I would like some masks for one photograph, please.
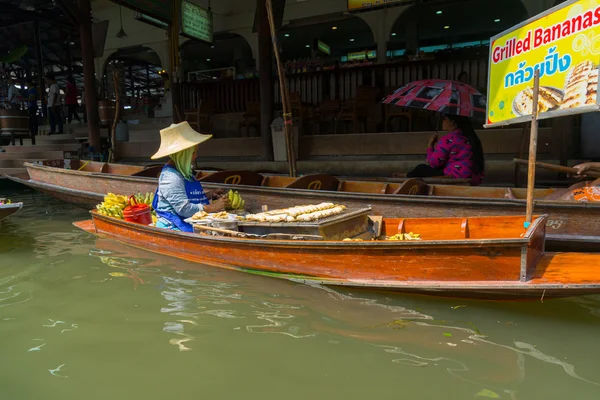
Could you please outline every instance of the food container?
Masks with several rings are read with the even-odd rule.
[[[238,225],[241,232],[262,236],[273,234],[308,235],[313,236],[319,236],[326,240],[342,240],[346,238],[357,236],[364,233],[368,230],[368,216],[371,212],[371,208],[364,208],[360,209],[348,209],[341,214],[310,222],[280,222],[276,223],[245,221],[240,221]]]
[[[211,219],[211,223],[212,227],[222,229],[234,231],[239,231],[238,222],[237,217],[236,219],[234,215],[234,218],[222,219]]]
[[[151,209],[147,204],[138,204],[134,196],[130,196],[128,200],[129,204],[123,211],[124,220],[130,222],[141,224],[147,226],[153,224]]]

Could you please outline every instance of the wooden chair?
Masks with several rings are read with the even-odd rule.
[[[243,115],[243,119],[240,125],[240,131],[244,126],[246,130],[246,137],[250,137],[250,127],[255,127],[260,137],[261,123],[261,117],[260,102],[248,102],[247,104],[246,111]]]
[[[197,109],[189,109],[185,110],[184,116],[185,120],[189,123],[191,127],[197,130],[202,130],[207,132],[212,130],[212,119],[214,111],[213,108],[212,101],[208,99],[204,99],[199,102],[199,105]]]
[[[291,110],[293,118],[297,118],[300,122],[300,132],[304,134],[308,134],[307,129],[310,125],[310,121],[312,117],[312,112],[311,108],[304,103],[302,101],[301,95],[298,93],[290,93],[290,100]]]
[[[357,89],[355,99],[347,102],[343,105],[342,109],[336,118],[336,129],[339,122],[351,122],[353,126],[353,133],[359,133],[360,131],[361,122],[364,123],[366,133],[368,126],[368,122],[371,118],[373,114],[373,107],[376,103],[377,90],[375,87],[367,86],[359,86]]]
[[[403,107],[399,107],[394,105],[385,105],[385,123],[384,127],[386,132],[392,132],[391,122],[394,119],[406,120],[407,124],[407,132],[411,132],[413,124],[413,111]],[[399,128],[401,130],[401,124]]]
[[[322,132],[321,128],[323,124],[328,124],[332,127],[332,131],[335,132],[335,123],[336,118],[340,111],[341,103],[337,100],[325,100],[320,103],[319,107],[315,111],[315,117],[313,122],[317,124],[319,133]]]

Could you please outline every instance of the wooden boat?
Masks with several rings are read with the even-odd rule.
[[[311,175],[295,179],[287,177],[267,177],[248,171],[224,171],[200,177],[206,189],[235,189],[242,195],[250,209],[259,209],[262,204],[270,204],[277,208],[289,207],[300,202],[307,203],[331,200],[351,206],[370,205],[376,214],[392,218],[414,217],[419,218],[501,215],[517,215],[524,213],[526,205],[526,189],[517,189],[426,184],[419,180],[403,182],[379,182],[339,181],[330,175]],[[73,170],[59,168],[61,161],[55,163],[56,167],[26,163],[28,176],[8,176],[12,180],[31,187],[68,202],[90,209],[100,202],[106,193],[129,194],[140,192],[154,192],[157,186],[156,176],[162,167],[153,167],[141,170],[137,167],[90,163],[77,172],[77,164],[72,164]],[[556,193],[556,189],[536,189],[535,213],[549,215],[548,221],[547,248],[553,251],[597,251],[600,241],[600,204],[570,201],[544,200],[547,196]],[[132,168],[129,176],[121,175],[128,168]],[[505,198],[509,191],[516,199]],[[425,194],[413,195],[410,191]],[[404,192],[409,194],[393,194]]]
[[[600,254],[588,253],[544,253],[544,239],[547,216],[538,216],[526,231],[523,227],[524,217],[493,217],[402,219],[385,218],[381,230],[387,236],[410,231],[421,233],[422,241],[307,241],[258,239],[181,233],[133,223],[101,215],[92,210],[92,220],[78,222],[74,225],[90,233],[149,251],[211,266],[242,271],[308,283],[316,283],[329,286],[343,286],[459,297],[510,299],[565,297],[600,293]]]
[[[23,203],[10,203],[12,204],[8,204],[0,205],[0,221],[16,213],[22,209],[23,205]]]

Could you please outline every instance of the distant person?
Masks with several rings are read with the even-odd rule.
[[[50,130],[49,135],[57,134],[63,134],[63,121],[61,111],[60,89],[53,75],[49,74],[45,76],[46,82],[49,88],[47,107],[50,124]],[[58,132],[56,132],[56,127],[58,124]]]
[[[467,85],[470,84],[469,74],[466,71],[462,71],[458,76],[457,80],[462,83],[467,84]]]
[[[87,123],[87,111],[85,97],[85,89],[83,89],[82,92],[81,97],[82,97],[81,101],[81,105],[83,117],[83,122],[86,123]]]
[[[70,77],[67,81],[66,86],[65,102],[67,106],[67,123],[70,124],[74,116],[77,121],[81,124],[81,120],[78,114],[78,99],[77,101],[78,94],[74,79]]]
[[[445,176],[457,179],[470,179],[472,185],[476,186],[480,184],[483,178],[485,170],[485,163],[482,145],[467,117],[451,115],[445,115],[442,124],[442,129],[448,133],[439,139],[437,133],[430,139],[427,151],[427,164],[418,165],[414,170],[408,173],[406,177],[438,177]]]
[[[16,86],[16,79],[12,78],[8,91],[8,100],[10,105],[12,109],[20,109],[21,107],[21,95],[20,91]]]
[[[38,133],[38,101],[39,97],[38,90],[35,83],[34,79],[29,78],[27,81],[28,90],[27,91],[27,106],[29,117],[29,122],[32,141],[32,144],[35,144],[35,138]]]

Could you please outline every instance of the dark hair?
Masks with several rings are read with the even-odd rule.
[[[485,159],[482,145],[468,117],[453,115],[446,115],[444,116],[455,123],[457,127],[467,139],[471,145],[472,148],[474,165],[477,173],[481,173],[485,172]]]
[[[465,71],[463,71],[458,75],[457,80],[460,81],[462,80],[460,79],[464,76],[466,76],[468,79],[468,73]]]

